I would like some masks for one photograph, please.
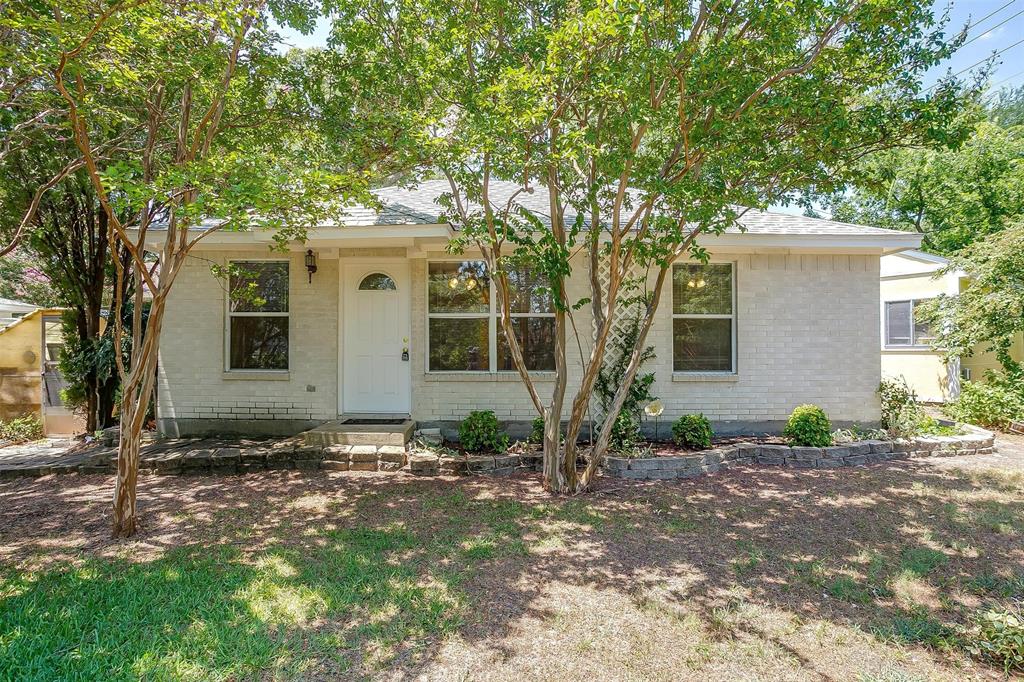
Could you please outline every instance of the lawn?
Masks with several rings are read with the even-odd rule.
[[[910,680],[999,679],[1003,670],[969,655],[958,632],[982,611],[1024,599],[1024,474],[982,469],[964,471],[915,460],[855,469],[801,472],[749,467],[702,479],[661,484],[604,481],[597,493],[567,500],[547,497],[534,476],[429,480],[398,474],[340,474],[281,472],[225,478],[145,477],[140,482],[144,529],[135,541],[119,544],[107,539],[108,476],[68,476],[0,483],[0,679],[491,679]]]

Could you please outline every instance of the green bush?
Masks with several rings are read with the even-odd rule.
[[[916,394],[909,386],[903,376],[896,379],[883,379],[880,384],[878,390],[881,406],[881,418],[882,426],[891,436],[901,438],[908,438],[918,434],[926,423],[927,418],[922,408],[918,403]]]
[[[536,444],[542,443],[544,439],[544,430],[545,426],[543,417],[538,416],[531,421],[531,431],[528,438],[528,442]]]
[[[619,453],[633,449],[641,441],[640,427],[639,420],[635,418],[632,414],[622,410],[612,425],[609,446],[612,451]]]
[[[819,406],[806,404],[795,408],[791,414],[782,435],[790,439],[793,445],[813,447],[824,447],[832,444],[831,423],[825,412]]]
[[[5,422],[0,422],[0,441],[9,441],[17,443],[34,441],[43,438],[43,424],[37,415],[27,415],[22,417],[9,420]]]
[[[702,414],[691,414],[682,416],[674,422],[672,426],[673,440],[676,445],[702,449],[709,448],[714,434],[709,420]]]
[[[508,447],[508,435],[501,431],[500,425],[493,411],[486,411],[473,411],[460,423],[458,431],[461,445],[467,450],[473,452],[489,451],[502,452]]]
[[[1004,672],[1007,676],[1015,672],[1024,672],[1024,616],[1018,607],[1008,610],[988,610],[974,619],[973,627],[964,632],[960,639],[962,646],[973,655],[1003,668]]]
[[[995,428],[1006,428],[1011,421],[1024,419],[1024,376],[1017,381],[1009,375],[988,373],[986,382],[963,382],[959,397],[945,406],[944,411],[951,418],[961,422]]]

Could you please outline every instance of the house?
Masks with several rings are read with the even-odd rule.
[[[19,301],[4,298],[0,298],[0,328],[6,327],[18,319],[37,309],[37,306]]]
[[[81,432],[84,427],[83,419],[64,406],[59,395],[64,383],[57,366],[63,342],[61,316],[64,310],[59,308],[35,308],[0,330],[0,421],[36,413],[41,418],[45,435],[70,435]]]
[[[272,234],[258,231],[212,233],[203,239],[179,275],[169,297],[159,360],[157,411],[159,430],[174,436],[209,433],[292,434],[344,415],[409,416],[422,426],[452,427],[472,409],[491,409],[518,434],[536,415],[504,348],[487,270],[471,251],[457,257],[445,251],[454,229],[440,219],[435,199],[449,187],[442,181],[427,181],[412,189],[392,187],[377,191],[383,210],[352,209],[343,224],[321,226],[285,254],[271,250]],[[700,239],[713,255],[710,264],[677,263],[649,337],[657,356],[644,369],[656,373],[653,389],[666,406],[665,418],[703,411],[721,433],[778,431],[798,403],[817,403],[839,424],[878,422],[880,260],[884,255],[919,246],[919,235],[778,213],[750,211],[741,220],[746,229]],[[510,274],[519,289],[512,312],[527,360],[543,392],[550,388],[553,366],[551,303],[531,272],[519,270]],[[580,259],[567,286],[572,301],[587,296],[587,264]],[[586,353],[592,328],[587,306],[572,313],[581,348]],[[229,301],[228,288],[251,286],[260,294],[256,302]],[[545,213],[546,198],[539,192],[516,198],[540,216]],[[571,383],[581,374],[579,350],[575,339],[570,343]],[[234,267],[228,283],[211,273],[211,264]],[[512,195],[513,184],[498,186],[500,200]]]
[[[933,333],[929,325],[917,312],[921,304],[942,295],[955,296],[970,284],[964,272],[948,268],[947,258],[917,250],[907,250],[899,253],[884,256],[881,260],[880,297],[882,309],[881,349],[883,377],[903,377],[923,401],[944,402],[957,397],[961,380],[984,380],[986,370],[1000,368],[995,354],[978,347],[970,357],[948,359],[943,351],[932,347]],[[1024,358],[1024,339],[1019,333],[1010,352],[1016,358]]]

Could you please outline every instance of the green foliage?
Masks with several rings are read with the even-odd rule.
[[[531,443],[538,444],[543,442],[544,438],[544,418],[539,416],[532,420],[530,434],[528,440]]]
[[[967,126],[971,136],[962,146],[949,148],[921,148],[890,150],[867,158],[862,164],[862,173],[854,188],[837,196],[830,205],[834,219],[925,233],[924,246],[934,252],[949,255],[985,236],[999,232],[1024,212],[1024,166],[1019,161],[1024,155],[1024,126],[1004,127],[988,121],[972,122],[962,119],[951,126]]]
[[[709,420],[702,414],[691,414],[682,416],[674,422],[672,426],[673,440],[677,445],[700,449],[709,448],[714,434]]]
[[[909,438],[919,433],[926,418],[924,411],[918,403],[916,394],[903,377],[893,379],[887,378],[882,380],[877,391],[880,399],[881,407],[881,425],[892,437]]]
[[[942,409],[949,417],[960,422],[995,428],[1005,428],[1013,421],[1024,420],[1024,376],[1016,374],[988,372],[986,382],[976,381],[963,382],[959,398],[946,404]]]
[[[37,415],[32,414],[8,420],[4,422],[0,422],[0,441],[9,441],[17,443],[34,441],[42,438],[44,434],[43,429],[43,425],[40,419]]]
[[[467,450],[473,452],[489,451],[502,452],[508,447],[508,436],[502,431],[494,412],[489,410],[471,411],[468,416],[460,422],[458,430],[460,444]]]
[[[612,451],[617,453],[626,452],[634,449],[641,439],[639,420],[631,414],[625,411],[621,411],[611,427],[610,445],[609,446]]]
[[[1024,333],[1024,220],[1019,220],[1001,232],[978,241],[951,258],[947,270],[951,272],[962,271],[970,281],[956,296],[940,296],[932,306],[932,315],[939,323],[933,324],[936,334],[935,346],[945,349],[953,357],[968,357],[979,346],[994,353],[1005,371],[1009,373],[1024,373],[1024,369],[1010,354],[1015,337]],[[1018,164],[1024,174],[1024,163]]]
[[[794,446],[824,447],[832,444],[831,424],[826,414],[820,407],[809,404],[804,404],[795,408],[788,419],[783,435],[790,439]]]
[[[1007,609],[990,609],[974,617],[972,626],[964,631],[960,638],[961,645],[974,656],[1001,667],[1006,675],[1024,672],[1024,614],[1019,606],[1013,606]]]

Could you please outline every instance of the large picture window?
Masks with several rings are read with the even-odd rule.
[[[229,277],[228,354],[228,370],[259,370],[280,371],[289,369],[289,265],[287,261],[236,261],[231,264]]]
[[[910,300],[886,302],[884,314],[885,318],[885,341],[887,346],[930,347],[934,337],[929,321],[925,319],[920,307],[926,300]]]
[[[688,264],[674,265],[673,276],[673,366],[676,372],[735,372],[735,335],[734,272],[732,263]]]
[[[428,371],[465,371],[488,372],[515,370],[508,343],[501,329],[493,283],[482,261],[445,261],[428,263]],[[513,329],[518,339],[528,369],[534,371],[550,371],[554,369],[554,316],[550,292],[545,282],[524,265],[508,269],[508,278],[512,289],[510,305]]]

